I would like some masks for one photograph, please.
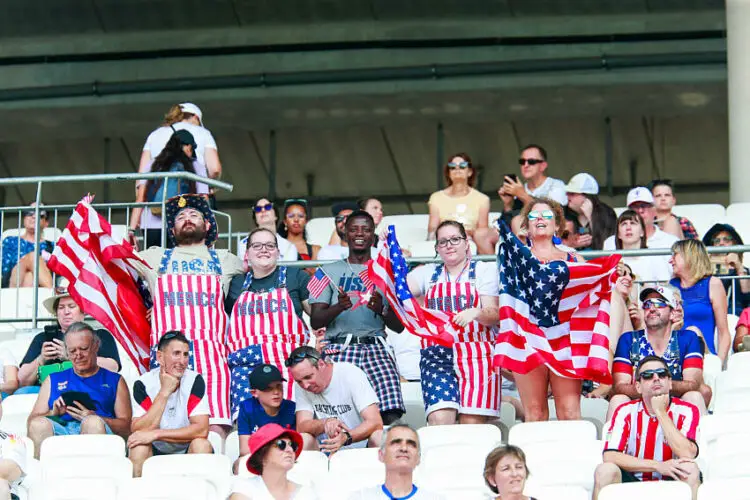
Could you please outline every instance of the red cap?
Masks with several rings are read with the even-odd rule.
[[[291,429],[287,429],[275,423],[270,423],[263,426],[257,431],[251,435],[248,441],[251,455],[267,444],[274,441],[286,434],[291,440],[297,444],[297,449],[295,453],[295,458],[298,458],[302,451],[303,445],[303,438],[299,433]],[[256,475],[260,475],[260,471],[257,471],[251,464],[249,459],[247,463],[247,470]]]

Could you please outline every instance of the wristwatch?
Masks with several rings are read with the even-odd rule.
[[[353,443],[352,437],[348,430],[344,430],[343,432],[347,437],[346,442],[345,440],[344,446],[348,446],[352,444],[352,441]]]

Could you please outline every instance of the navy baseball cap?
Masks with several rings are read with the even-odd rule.
[[[262,391],[267,390],[272,382],[286,382],[278,368],[269,364],[261,364],[254,369],[248,376],[249,384],[251,389],[262,390]]]

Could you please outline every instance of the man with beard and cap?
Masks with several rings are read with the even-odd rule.
[[[405,411],[397,366],[391,349],[386,342],[386,327],[397,332],[403,331],[403,325],[379,292],[365,286],[360,274],[367,268],[375,238],[375,227],[372,215],[358,209],[349,215],[344,226],[344,238],[349,249],[348,258],[320,267],[331,283],[316,296],[312,293],[309,301],[311,305],[310,326],[315,329],[326,327],[325,339],[327,343],[324,353],[330,361],[352,363],[364,371],[377,394],[383,421],[387,426],[398,419]]]
[[[224,308],[224,297],[233,276],[244,272],[241,259],[225,250],[215,250],[213,246],[218,234],[216,222],[206,197],[199,195],[181,195],[168,200],[166,207],[167,231],[176,247],[167,249],[154,247],[139,254],[152,267],[139,266],[139,271],[148,283],[153,300],[151,319],[152,369],[159,365],[155,357],[155,347],[162,335],[169,331],[181,331],[191,343],[189,368],[201,374],[205,378],[211,415],[210,429],[225,437],[231,424],[229,405],[229,392],[230,376],[227,360],[225,339],[227,318]]]

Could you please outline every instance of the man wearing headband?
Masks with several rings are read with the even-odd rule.
[[[218,236],[216,221],[206,198],[200,195],[182,195],[169,199],[166,205],[167,232],[176,247],[168,249],[154,247],[139,254],[152,268],[141,267],[139,271],[147,281],[153,298],[151,343],[152,347],[151,368],[158,366],[155,356],[155,347],[164,333],[175,330],[182,332],[191,343],[189,368],[201,374],[205,378],[211,416],[209,429],[225,436],[231,423],[229,408],[229,390],[230,376],[226,358],[225,338],[227,318],[224,308],[224,297],[233,276],[243,272],[242,260],[225,250],[216,250],[212,247]]]
[[[19,235],[9,236],[2,240],[2,288],[29,287],[34,286],[33,276],[34,262],[34,250],[36,234],[35,203],[32,203],[29,209],[21,211],[22,224],[23,228]],[[39,214],[39,227],[40,233],[39,252],[40,256],[39,263],[39,285],[48,288],[53,288],[52,276],[46,265],[46,260],[50,257],[54,247],[54,243],[44,239],[44,231],[48,225],[47,211],[40,207]]]

